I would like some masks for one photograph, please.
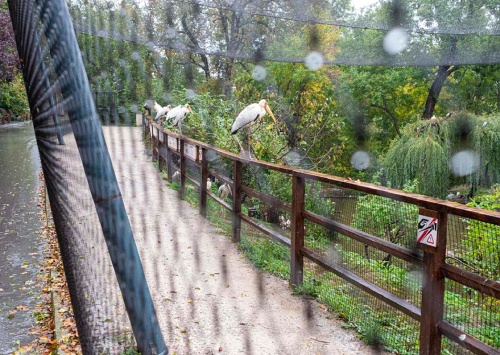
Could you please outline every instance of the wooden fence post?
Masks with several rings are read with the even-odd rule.
[[[167,168],[167,178],[169,183],[172,183],[173,171],[172,157],[172,153],[169,147],[168,146],[168,140],[167,143],[167,158],[166,162]]]
[[[142,131],[143,137],[144,140],[146,137],[146,119],[145,115],[142,115],[142,125],[143,133]]]
[[[154,160],[154,132],[154,128],[150,121],[149,126],[149,133],[150,137],[151,151],[153,155],[153,162]]]
[[[201,158],[201,169],[200,192],[200,214],[205,217],[206,217],[207,204],[207,181],[208,175],[206,155],[206,149],[202,147]]]
[[[444,305],[445,277],[441,271],[441,267],[445,262],[446,246],[447,224],[447,213],[432,211],[421,209],[419,214],[438,219],[436,248],[421,244],[420,245],[424,251],[423,260],[423,280],[421,310],[420,341],[420,355],[439,355],[441,352],[441,333],[438,328],[438,323],[443,319]]]
[[[241,212],[242,190],[242,170],[243,164],[238,161],[234,161],[233,176],[233,200],[232,223],[232,241],[236,243],[240,242],[241,236],[241,218],[240,216]]]
[[[293,173],[292,178],[292,200],[291,223],[291,248],[290,271],[290,282],[293,287],[300,286],[303,281],[303,258],[302,249],[304,245],[304,220],[305,178],[299,176]]]
[[[155,160],[159,162],[159,130],[157,127],[153,126],[153,143],[154,141],[153,148],[153,161]],[[155,134],[156,131],[156,136]]]
[[[184,153],[184,140],[181,138],[179,138],[180,158],[180,198],[183,199],[185,195],[185,191],[186,173],[186,159]]]
[[[167,135],[164,135],[163,131],[159,130],[158,137],[158,167],[160,172],[164,169],[162,169],[165,165],[165,160],[162,155],[161,153],[163,148],[166,146],[165,141],[165,136]],[[159,138],[162,137],[162,139]]]

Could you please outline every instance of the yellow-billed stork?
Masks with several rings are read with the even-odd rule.
[[[181,125],[182,127],[182,122],[185,117],[188,113],[193,113],[193,112],[189,104],[185,104],[184,106],[180,105],[174,108],[168,112],[166,117],[166,121],[172,120],[173,122],[173,126],[179,126],[179,130],[180,134],[182,134]]]
[[[277,122],[265,98],[256,103],[252,104],[244,108],[239,114],[233,124],[231,130],[231,134],[235,135],[238,131],[243,128],[247,128],[247,138],[249,154],[250,156],[250,129],[253,124],[260,120],[261,121],[267,112],[271,117],[276,125]],[[240,147],[242,154],[244,151],[240,141],[235,136],[238,143]]]

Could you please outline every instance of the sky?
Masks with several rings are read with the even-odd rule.
[[[371,5],[380,1],[381,0],[351,0],[351,3],[356,10],[359,11],[363,9],[365,7]]]

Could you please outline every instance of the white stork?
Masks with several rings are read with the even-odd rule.
[[[189,105],[190,104],[185,104],[184,106],[180,105],[174,108],[168,112],[166,117],[166,121],[173,120],[173,126],[179,126],[179,131],[181,135],[182,133],[181,128],[182,122],[186,115],[193,112]]]
[[[243,109],[239,114],[233,124],[231,130],[231,134],[235,135],[239,130],[245,127],[247,128],[247,139],[249,154],[250,156],[250,127],[260,119],[261,122],[266,113],[266,112],[271,116],[275,124],[277,123],[275,118],[265,99],[261,99],[259,103],[255,103],[248,106]],[[240,147],[242,154],[244,151],[240,141],[238,139],[236,135],[235,137]]]
[[[169,105],[162,107],[159,104],[157,108],[155,105],[155,109],[157,113],[155,119],[155,121],[157,121],[167,114],[168,112],[172,110],[172,105],[169,104]],[[158,110],[156,109],[159,108]]]
[[[218,196],[223,200],[224,200],[229,196],[233,197],[232,196],[232,191],[230,186],[226,183],[223,183],[218,189]],[[221,205],[221,207],[223,219],[225,219],[225,207]]]

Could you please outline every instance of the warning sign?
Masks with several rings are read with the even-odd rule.
[[[437,241],[437,236],[438,222],[437,218],[425,216],[426,215],[419,215],[418,227],[417,242],[431,246],[436,247]]]

